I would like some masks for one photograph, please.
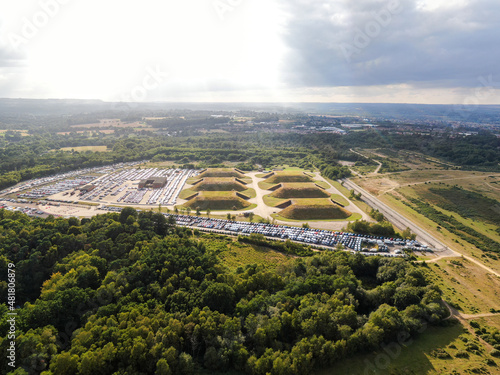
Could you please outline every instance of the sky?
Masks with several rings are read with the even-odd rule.
[[[191,0],[26,0],[15,2],[0,0],[0,98],[50,98],[99,99],[107,101],[242,102],[326,102],[464,104],[500,104],[500,2],[496,0]]]

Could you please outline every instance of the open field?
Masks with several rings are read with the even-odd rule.
[[[495,328],[500,330],[500,315],[494,315],[496,316],[490,316],[477,318],[473,319],[477,321],[482,325],[484,325],[486,326]]]
[[[243,244],[234,241],[221,248],[221,251],[216,255],[222,260],[223,264],[235,271],[239,267],[244,267],[250,264],[255,264],[271,268],[272,269],[286,262],[290,257],[279,252],[260,246]]]
[[[339,362],[333,369],[319,371],[314,374],[318,375],[342,374],[357,375],[419,375],[423,374],[430,375],[453,374],[499,374],[498,367],[499,359],[493,359],[486,353],[490,352],[471,334],[459,324],[449,327],[438,327],[428,326],[421,335],[416,338],[405,341],[392,343],[384,349],[365,355],[358,355]],[[485,363],[485,357],[494,360],[489,364]],[[460,357],[462,352],[469,352],[468,356]],[[472,350],[476,345],[479,350]]]
[[[118,128],[132,128],[141,130],[152,129],[152,127],[143,122],[138,121],[134,122],[123,122],[118,119],[103,119],[98,123],[84,124],[72,125],[71,128],[78,129],[89,129],[93,130],[101,128],[107,128],[111,127]]]
[[[81,146],[77,147],[68,147],[62,148],[58,150],[51,150],[54,151],[68,151],[83,152],[87,151],[98,152],[107,152],[111,151],[106,147],[108,146]]]
[[[4,129],[0,129],[0,137],[4,137],[6,132],[13,131],[11,132],[21,133],[19,134],[23,137],[31,136],[30,135],[28,131],[29,130],[18,130]]]
[[[433,263],[429,263],[426,273],[427,277],[440,287],[443,293],[444,300],[461,312],[465,314],[472,314],[489,313],[491,309],[500,309],[500,278],[487,272],[482,268],[466,259],[460,258],[446,258]]]
[[[405,187],[398,190],[403,195],[423,200],[448,216],[452,215],[455,219],[481,233],[497,241],[500,241],[500,231],[497,230],[500,226],[500,201],[493,199],[481,194],[454,186],[433,183],[433,184],[418,185],[410,187]]]
[[[496,271],[500,270],[499,254],[495,254],[489,250],[498,249],[500,241],[500,233],[498,229],[500,221],[500,190],[497,186],[500,182],[500,174],[492,173],[442,169],[440,170],[419,170],[351,179],[368,191],[430,233],[446,245],[462,254],[474,256]]]
[[[428,171],[433,170],[439,170],[452,168],[456,168],[456,166],[414,151],[398,150],[399,151],[384,149],[365,149],[354,151],[366,157],[378,162],[385,162],[386,164],[391,164],[400,168],[414,170],[424,170]],[[385,173],[384,168],[382,167],[379,173]]]
[[[352,181],[359,185],[371,193],[376,195],[380,195],[405,186],[429,183],[443,183],[449,185],[456,185],[468,190],[485,195],[493,199],[500,200],[500,174],[496,173],[477,172],[454,170],[426,170],[424,171],[416,170],[411,171],[386,174],[382,176],[358,177],[352,178]]]

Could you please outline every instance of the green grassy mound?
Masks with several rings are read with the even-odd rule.
[[[227,178],[231,177],[238,178],[244,178],[245,176],[244,174],[233,168],[210,168],[205,171],[198,176],[196,177],[201,178]]]
[[[248,187],[237,181],[236,178],[230,177],[223,178],[206,178],[202,181],[194,186],[191,190],[198,191],[240,191],[238,192],[244,191],[248,189]]]
[[[236,192],[235,192],[200,192],[200,194],[194,198],[185,203],[184,206],[194,209],[207,210],[205,209],[216,210],[239,210],[248,208],[251,204],[241,197],[245,196]]]
[[[292,198],[326,198],[330,197],[330,194],[318,187],[313,183],[284,183],[281,188],[274,191],[271,196],[275,198],[285,199]]]
[[[302,183],[313,182],[313,179],[311,177],[300,171],[279,171],[273,173],[270,177],[265,180],[266,183],[276,184],[281,183]]]
[[[279,215],[285,218],[293,220],[333,220],[346,219],[352,215],[352,213],[332,203],[327,199],[315,199],[301,200],[293,200],[292,204],[279,213]]]

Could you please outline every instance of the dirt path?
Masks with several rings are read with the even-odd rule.
[[[375,171],[371,173],[368,174],[372,176],[374,175],[377,175],[382,167],[382,163],[377,160],[373,159],[370,158],[352,149],[350,149],[350,151],[356,154],[364,157],[369,159],[378,164],[378,165]],[[351,169],[351,172],[355,173],[357,175],[361,175],[355,171]],[[374,154],[381,157],[385,157],[382,155],[371,152]]]
[[[454,181],[472,179],[476,179],[479,177],[477,176],[471,176],[467,177],[462,177],[454,178],[440,179],[428,180],[419,182],[415,182],[403,184],[399,184],[396,186],[388,190],[383,192],[381,195],[383,195],[391,192],[400,188],[410,186],[431,183],[450,181]],[[488,186],[494,189],[499,190],[500,190],[499,188],[496,188],[492,186],[487,183],[484,183]],[[495,177],[500,177],[500,175],[491,175]]]
[[[258,185],[259,182],[264,181],[264,178],[259,178],[255,176],[260,172],[251,172],[246,175],[252,178],[252,182],[251,186],[256,192],[256,198],[251,199],[249,202],[257,204],[256,208],[252,210],[255,214],[260,216],[266,219],[271,219],[271,215],[278,209],[271,207],[267,206],[264,202],[263,197],[265,194],[264,192]]]
[[[445,301],[443,300],[444,305],[447,307],[451,315],[443,320],[447,320],[452,318],[456,318],[462,325],[464,327],[468,330],[470,334],[477,338],[486,348],[490,350],[490,351],[494,349],[492,345],[488,343],[483,339],[476,334],[472,326],[468,322],[468,320],[484,317],[495,316],[500,315],[499,313],[475,314],[474,315],[468,314],[462,314],[457,310],[451,306]]]

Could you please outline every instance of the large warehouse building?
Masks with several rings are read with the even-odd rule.
[[[162,188],[167,184],[168,180],[168,178],[164,177],[153,177],[139,181],[139,188],[151,188],[158,189]]]

